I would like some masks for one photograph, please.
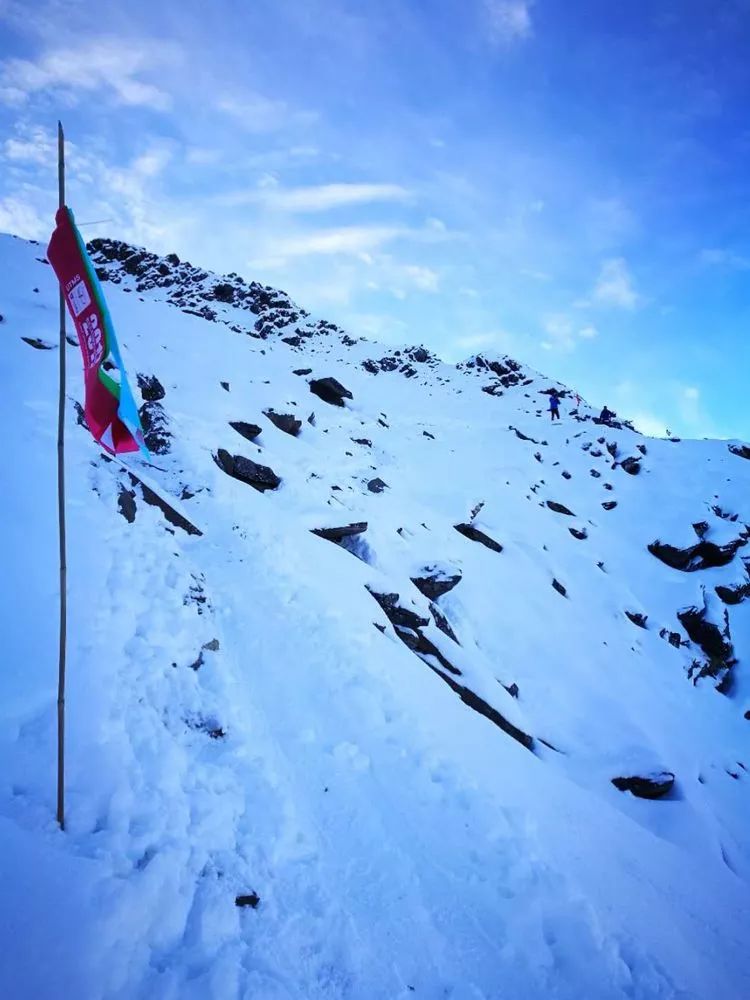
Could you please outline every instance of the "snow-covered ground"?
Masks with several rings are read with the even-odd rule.
[[[193,535],[166,520],[119,464],[107,461],[75,416],[81,387],[78,347],[68,346],[67,457],[69,596],[67,832],[54,825],[57,640],[56,397],[57,288],[42,247],[4,236],[0,240],[0,417],[5,428],[0,523],[3,652],[0,690],[0,996],[11,998],[269,998],[524,998],[741,998],[750,996],[750,717],[750,598],[743,600],[750,463],[724,442],[655,440],[591,421],[598,411],[564,396],[561,422],[551,426],[546,409],[550,379],[497,357],[449,367],[423,351],[388,349],[315,322],[278,294],[166,261],[102,243],[95,256],[134,388],[137,374],[155,376],[165,396],[149,412],[171,435],[150,468],[131,456],[127,465],[202,532]],[[215,460],[220,448],[274,469],[282,485],[262,493],[226,473]],[[615,788],[611,779],[652,776],[673,773],[672,790],[652,801]],[[667,565],[646,548],[657,541],[680,548],[683,561],[725,564],[686,571]],[[352,393],[339,408],[313,395],[308,382],[330,376]],[[368,528],[339,545],[311,532],[364,522]],[[412,579],[456,582],[431,605]],[[280,430],[263,412],[272,409],[303,421],[297,437]],[[462,523],[500,544],[499,552],[455,530]],[[228,422],[253,422],[263,429],[251,443]],[[619,464],[637,458],[637,475]]]

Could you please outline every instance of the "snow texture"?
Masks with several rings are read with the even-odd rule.
[[[310,317],[282,293],[102,240],[92,247],[128,368],[161,444],[153,463],[108,461],[80,423],[79,348],[68,345],[67,492],[69,575],[67,831],[54,825],[58,579],[56,497],[57,287],[42,247],[4,236],[0,240],[0,418],[5,431],[0,524],[3,654],[0,676],[0,993],[1,997],[136,1000],[382,998],[558,999],[750,997],[750,718],[750,602],[745,563],[750,467],[739,442],[648,440],[626,425],[599,426],[595,411],[561,386],[507,358],[478,358],[452,368],[421,348],[385,349]],[[723,564],[680,570],[653,555],[653,542],[689,550],[702,539],[733,553]],[[259,489],[236,477],[239,456],[276,474]],[[308,383],[332,378],[349,394],[319,398]],[[562,421],[551,427],[546,396],[553,386],[562,394]],[[659,797],[643,798],[612,783],[633,777]],[[296,437],[275,426],[270,411],[302,421]]]

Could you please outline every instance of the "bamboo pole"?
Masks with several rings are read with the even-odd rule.
[[[60,335],[59,340],[59,391],[57,448],[59,547],[59,585],[60,591],[58,688],[57,705],[58,739],[57,798],[57,821],[61,829],[65,830],[65,772],[64,763],[65,741],[65,691],[67,612],[67,576],[66,553],[64,434],[66,377],[66,331],[65,312],[66,306],[63,288],[60,284],[59,301]],[[65,205],[64,135],[62,125],[58,121],[58,168],[59,208]]]

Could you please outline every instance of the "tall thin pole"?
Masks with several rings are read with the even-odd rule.
[[[65,830],[65,775],[64,762],[65,740],[65,690],[67,611],[67,576],[66,553],[64,434],[66,377],[66,340],[65,301],[63,288],[60,284],[59,300],[60,337],[59,342],[59,392],[57,449],[58,461],[58,497],[60,588],[59,657],[57,709],[58,729],[57,817],[61,830]],[[62,125],[58,121],[58,164],[59,208],[65,205],[64,135]]]

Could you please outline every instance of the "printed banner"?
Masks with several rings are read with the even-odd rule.
[[[70,315],[75,326],[83,358],[85,390],[85,418],[92,435],[106,450],[114,454],[140,450],[148,457],[136,403],[130,388],[113,327],[98,278],[89,258],[82,238],[76,227],[71,210],[66,206],[56,212],[56,225],[47,250],[47,255],[60,283]]]

